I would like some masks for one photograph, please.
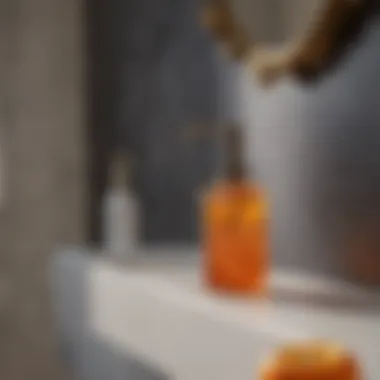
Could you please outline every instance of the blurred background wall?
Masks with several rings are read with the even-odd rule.
[[[378,154],[380,113],[378,105],[380,82],[378,71],[380,60],[380,23],[377,16],[368,24],[358,43],[354,45],[344,61],[321,82],[310,86],[304,86],[288,78],[270,90],[262,90],[242,71],[237,75],[240,81],[241,108],[248,135],[248,154],[252,165],[256,165],[262,181],[267,187],[273,207],[273,252],[275,265],[296,267],[313,271],[345,275],[348,237],[358,235],[360,226],[372,229],[374,235],[379,236],[380,212],[378,197],[380,180],[379,171],[380,159]],[[306,2],[286,1],[293,6],[284,9],[286,23],[285,34],[291,35],[301,28],[305,18],[310,17],[318,2],[308,2],[310,9],[305,9]]]
[[[0,52],[1,104],[0,123],[2,140],[5,201],[1,210],[1,274],[8,292],[2,307],[2,339],[4,379],[59,379],[53,346],[54,338],[51,328],[44,277],[48,257],[54,246],[60,243],[70,244],[101,243],[100,200],[107,184],[107,171],[114,148],[126,149],[136,157],[135,186],[143,202],[143,241],[153,243],[184,243],[197,241],[194,192],[218,171],[220,152],[214,137],[188,138],[188,130],[201,124],[214,125],[232,118],[241,120],[247,128],[248,154],[252,166],[272,197],[274,209],[274,264],[326,271],[336,270],[335,256],[326,242],[332,227],[328,222],[331,210],[343,220],[348,206],[357,205],[377,210],[379,121],[379,89],[380,33],[378,20],[368,29],[365,40],[337,72],[315,87],[303,88],[289,80],[266,92],[258,89],[252,79],[220,56],[208,35],[195,23],[196,3],[189,0],[89,1],[69,0],[2,0],[0,4]],[[279,8],[274,0],[255,2],[255,28],[260,29],[260,39],[277,42],[303,22],[294,7]],[[271,29],[265,15],[273,15],[275,28]],[[349,194],[342,203],[343,194]]]
[[[100,218],[98,205],[106,186],[107,177],[106,170],[111,149],[123,149],[130,153],[134,161],[134,171],[133,184],[141,198],[143,226],[141,239],[148,243],[195,242],[197,228],[193,194],[199,186],[208,182],[215,167],[216,148],[212,136],[191,139],[189,130],[199,128],[200,125],[214,126],[218,113],[218,94],[219,88],[215,48],[211,40],[198,24],[197,19],[198,3],[192,0],[167,0],[159,2],[153,0],[131,1],[109,0],[108,2],[88,1],[88,30],[89,34],[91,85],[90,93],[91,103],[91,128],[96,147],[93,151],[94,172],[92,182],[97,191],[92,194],[91,239],[98,242],[101,237]]]
[[[2,162],[5,174],[2,184],[5,198],[1,212],[1,268],[7,292],[2,304],[1,341],[2,346],[0,376],[5,379],[59,379],[62,374],[58,361],[48,305],[48,289],[46,285],[46,273],[49,255],[56,244],[63,242],[70,244],[82,243],[85,237],[86,161],[86,145],[84,89],[84,73],[83,4],[77,0],[31,0],[0,1],[1,33],[1,129],[5,151]]]

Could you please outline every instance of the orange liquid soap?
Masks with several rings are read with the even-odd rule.
[[[289,345],[282,348],[262,366],[260,374],[258,378],[261,380],[362,380],[358,362],[354,356],[342,347],[330,342],[309,342]]]
[[[251,183],[245,176],[242,155],[240,130],[236,127],[231,127],[228,134],[227,149],[227,178],[213,187],[205,196],[202,210],[204,255],[204,275],[206,283],[211,289],[228,292],[244,294],[250,293],[260,295],[266,294],[269,269],[268,222],[268,212],[265,198],[258,187]]]

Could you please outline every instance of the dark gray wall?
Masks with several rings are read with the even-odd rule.
[[[196,206],[194,202],[194,191],[208,179],[213,168],[212,161],[215,149],[210,140],[189,140],[186,136],[189,129],[200,123],[211,121],[215,118],[217,110],[217,85],[215,59],[212,45],[200,28],[196,21],[196,2],[192,0],[173,1],[161,3],[154,1],[144,1],[132,9],[133,19],[129,30],[131,34],[128,40],[128,49],[133,53],[131,61],[127,61],[123,78],[124,82],[122,103],[119,108],[119,126],[122,136],[126,131],[126,142],[131,142],[138,155],[138,188],[142,205],[143,231],[143,239],[148,242],[191,241],[196,238]]]
[[[152,0],[121,2],[113,0],[107,8],[107,16],[113,27],[102,26],[107,37],[104,41],[102,74],[107,73],[103,95],[108,94],[108,115],[99,118],[110,127],[113,140],[137,153],[138,159],[136,183],[142,199],[145,224],[143,236],[147,242],[178,241],[193,241],[196,236],[196,210],[193,195],[195,188],[209,180],[217,165],[217,148],[208,139],[187,141],[184,131],[201,121],[241,118],[247,129],[247,150],[251,166],[267,188],[272,203],[274,261],[279,265],[298,266],[315,270],[334,271],[338,269],[336,238],[342,227],[352,228],[354,222],[365,216],[347,218],[348,212],[364,214],[369,209],[376,211],[378,171],[377,145],[380,141],[377,125],[380,121],[378,102],[380,83],[378,68],[380,61],[380,35],[378,23],[369,28],[363,41],[339,68],[321,83],[311,87],[303,87],[288,79],[271,90],[260,90],[251,78],[216,54],[214,45],[196,24],[196,2],[191,0],[156,2]]]
[[[103,181],[93,180],[98,190],[93,203],[104,190],[105,162],[99,162],[99,157],[109,154],[110,149],[117,147],[130,150],[136,157],[135,184],[142,202],[143,240],[147,242],[180,242],[193,241],[196,237],[196,209],[194,201],[194,191],[209,179],[215,166],[216,148],[210,139],[190,139],[186,137],[190,129],[201,123],[212,123],[217,116],[218,88],[215,49],[211,40],[202,30],[197,21],[197,0],[167,0],[158,2],[154,0],[122,1],[110,0],[107,4],[99,2],[92,11],[92,33],[93,69],[92,79],[96,87],[93,96],[93,136],[98,148],[94,150],[94,167],[103,169]]]

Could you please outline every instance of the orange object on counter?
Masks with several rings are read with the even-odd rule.
[[[328,342],[309,342],[305,343],[293,344],[282,348],[263,365],[259,378],[261,380],[362,380],[359,365],[354,355],[342,347],[336,344]]]
[[[259,188],[250,183],[245,177],[240,142],[240,131],[236,128],[231,128],[228,138],[228,144],[227,159],[228,163],[226,180],[215,185],[205,196],[203,206],[203,240],[205,253],[204,268],[204,274],[207,285],[212,289],[229,292],[240,293],[249,293],[261,295],[266,293],[269,269],[268,226],[267,204],[264,197]]]

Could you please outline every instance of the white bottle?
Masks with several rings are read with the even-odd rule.
[[[137,257],[138,243],[138,228],[139,224],[138,211],[138,203],[137,198],[130,189],[131,161],[125,154],[117,154],[112,163],[109,179],[109,184],[103,202],[103,220],[105,244],[104,248],[106,253],[109,257],[121,264],[129,264],[135,261]]]

